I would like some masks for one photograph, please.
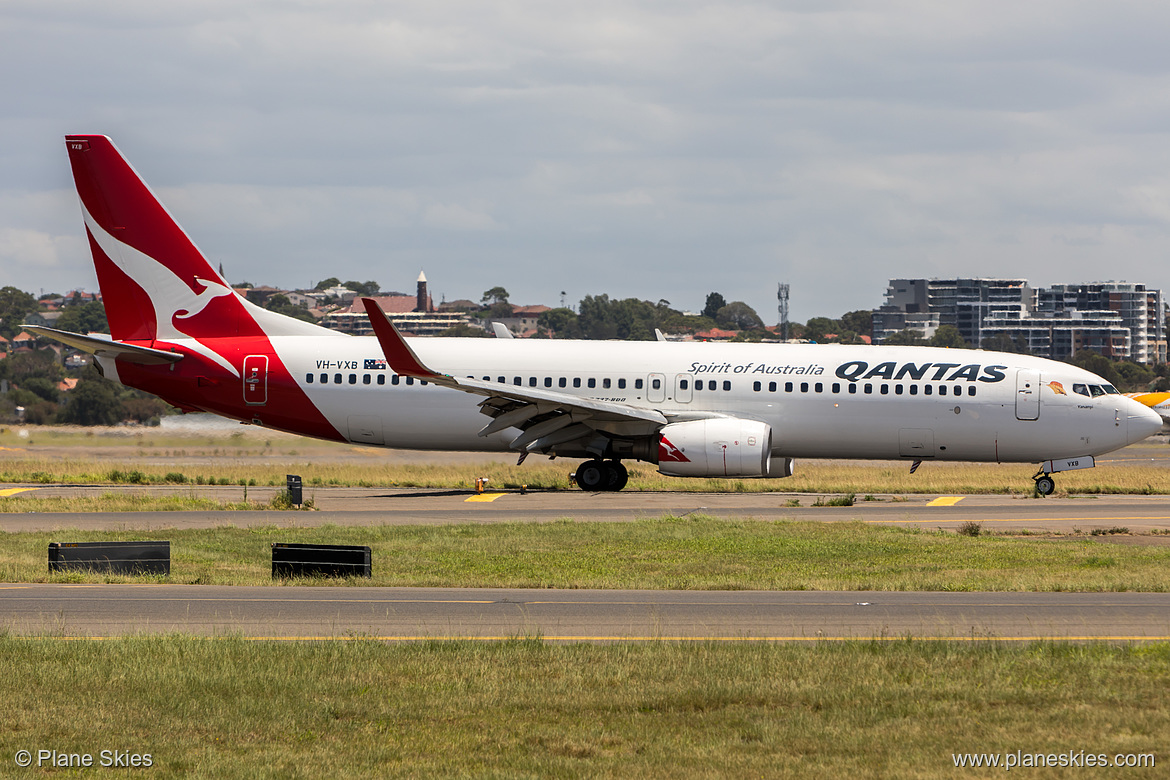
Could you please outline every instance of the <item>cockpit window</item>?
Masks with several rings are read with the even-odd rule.
[[[1121,394],[1114,386],[1110,385],[1104,385],[1103,388],[1106,394]]]
[[[1103,387],[1094,385],[1090,385],[1089,388],[1093,397],[1098,397],[1106,394]]]
[[[1086,384],[1073,384],[1072,387],[1073,392],[1087,397],[1091,395]]]

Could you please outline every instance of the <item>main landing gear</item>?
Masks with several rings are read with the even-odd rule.
[[[619,491],[625,487],[628,481],[628,471],[621,462],[616,460],[607,461],[597,460],[591,460],[583,463],[578,466],[575,477],[577,483],[584,491]]]

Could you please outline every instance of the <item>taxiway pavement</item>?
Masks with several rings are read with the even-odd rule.
[[[69,638],[171,633],[276,640],[373,639],[389,640],[542,638],[547,641],[585,642],[673,640],[835,642],[844,639],[936,638],[969,641],[1027,641],[1045,638],[1079,641],[1170,641],[1170,593],[1009,593],[558,590],[144,585],[0,584],[0,622],[11,634]]]

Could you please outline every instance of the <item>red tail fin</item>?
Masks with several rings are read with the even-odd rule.
[[[219,275],[108,137],[97,135],[69,135],[66,142],[89,239],[113,339],[128,341],[170,341],[187,338],[202,340],[227,336],[322,334],[318,327],[257,308],[235,294],[225,280]]]

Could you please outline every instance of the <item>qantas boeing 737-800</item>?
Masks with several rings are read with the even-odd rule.
[[[586,490],[621,490],[627,478],[623,460],[647,461],[667,475],[694,477],[783,477],[791,474],[796,457],[1041,463],[1035,481],[1041,494],[1054,490],[1051,473],[1094,466],[1094,457],[1140,440],[1160,429],[1161,417],[1091,373],[1060,362],[1013,354],[923,347],[464,339],[404,339],[372,300],[364,300],[376,336],[352,337],[261,309],[234,293],[106,136],[67,135],[66,142],[111,333],[83,336],[42,327],[35,331],[94,354],[103,376],[156,395],[183,410],[207,412],[307,436],[402,449],[498,451],[587,459],[576,468],[577,483]]]

